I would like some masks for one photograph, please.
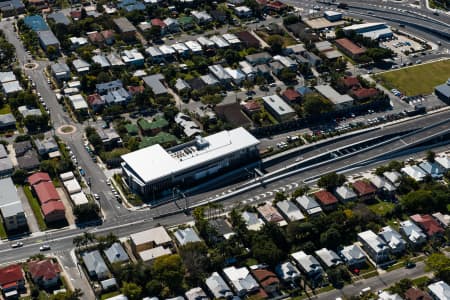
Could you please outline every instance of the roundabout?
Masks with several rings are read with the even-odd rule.
[[[68,135],[75,133],[77,129],[75,126],[71,125],[64,125],[57,128],[57,131],[59,134]]]

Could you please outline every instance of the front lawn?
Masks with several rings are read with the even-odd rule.
[[[396,205],[390,202],[379,201],[379,202],[375,204],[369,205],[369,209],[374,213],[382,217],[386,216],[388,214],[394,210],[395,206]]]

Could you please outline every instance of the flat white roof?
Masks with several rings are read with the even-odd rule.
[[[288,114],[295,113],[295,112],[292,107],[287,104],[281,97],[275,94],[274,95],[268,96],[263,97],[263,99],[264,103],[272,108],[272,110],[276,112],[280,116]]]
[[[317,91],[325,97],[329,99],[332,103],[336,105],[345,103],[349,102],[353,102],[353,98],[350,96],[346,94],[340,94],[329,85],[319,85],[314,87]]]
[[[151,229],[133,234],[130,235],[130,237],[133,242],[136,246],[144,244],[149,242],[153,242],[157,245],[161,245],[172,241],[169,235],[163,226],[159,226]]]
[[[81,187],[77,180],[74,178],[72,178],[72,179],[64,181],[63,183],[67,190],[69,194],[72,194],[77,193],[81,191]]]
[[[80,205],[87,204],[88,202],[88,200],[85,194],[81,191],[82,192],[75,193],[69,196],[75,205]]]
[[[259,141],[244,128],[240,127],[229,131],[226,130],[203,138],[207,145],[203,148],[188,154],[177,157],[176,153],[169,153],[159,144],[151,146],[123,155],[122,158],[126,165],[144,182],[150,182],[169,175],[176,174],[188,169],[227,155],[234,152],[258,145]]]
[[[141,259],[145,262],[153,260],[161,256],[166,255],[172,254],[171,250],[168,248],[164,248],[163,246],[159,246],[154,248],[149,249],[139,252],[139,255]]]

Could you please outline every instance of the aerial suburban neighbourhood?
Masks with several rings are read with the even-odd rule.
[[[336,300],[450,300],[450,0],[113,0],[0,0],[0,299],[101,300],[313,299]]]

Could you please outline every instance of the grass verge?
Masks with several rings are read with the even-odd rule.
[[[43,231],[47,230],[47,226],[44,220],[38,200],[33,196],[29,186],[24,186],[23,189],[26,196],[35,216],[40,230]]]
[[[4,223],[0,221],[0,237],[1,239],[5,239],[7,238],[7,234],[3,224]]]

